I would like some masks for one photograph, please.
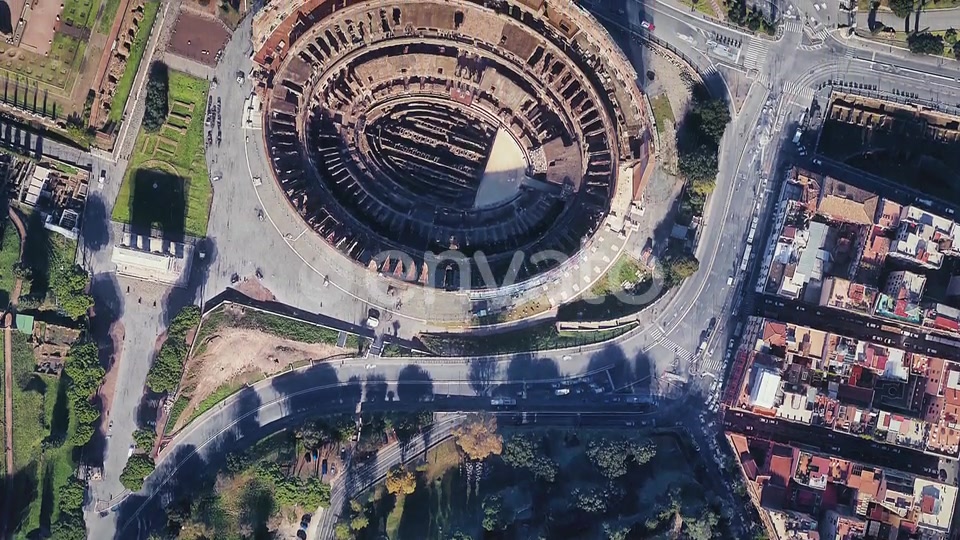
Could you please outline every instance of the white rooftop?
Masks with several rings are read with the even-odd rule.
[[[781,380],[780,375],[771,369],[761,366],[756,366],[750,393],[750,401],[751,405],[770,409],[774,407]]]

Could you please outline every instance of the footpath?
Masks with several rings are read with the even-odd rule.
[[[12,478],[14,465],[13,461],[12,394],[13,381],[12,374],[12,330],[15,310],[19,297],[22,285],[22,279],[18,276],[10,296],[10,305],[4,318],[4,419],[5,453],[5,471],[8,478]],[[22,262],[25,237],[25,228],[18,215],[12,208],[8,208],[10,220],[16,228],[20,239],[20,259]],[[7,482],[7,492],[5,500],[11,501],[13,482]],[[3,519],[4,529],[11,520]],[[5,537],[8,531],[0,531],[0,537]]]

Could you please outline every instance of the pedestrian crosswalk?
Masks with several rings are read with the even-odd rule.
[[[750,37],[746,47],[743,53],[743,66],[749,70],[759,69],[764,63],[767,54],[767,50],[759,39]]]
[[[785,32],[802,33],[804,26],[801,20],[788,20],[785,24]]]
[[[671,340],[659,328],[655,328],[652,334],[652,336],[656,343],[662,347],[675,354],[677,358],[688,362],[692,359],[694,355]]]
[[[812,37],[817,40],[823,41],[827,39],[829,33],[825,26],[821,26],[821,27],[812,33]]]
[[[718,72],[715,66],[715,65],[712,64],[705,68],[702,74],[704,78],[708,78],[712,76],[717,74]]]
[[[790,82],[785,85],[783,91],[784,94],[797,98],[797,103],[804,104],[807,102],[812,101],[814,93],[813,89],[796,82]]]

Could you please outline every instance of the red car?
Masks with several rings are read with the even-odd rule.
[[[647,30],[652,32],[655,28],[654,24],[647,21],[641,21],[641,27]]]

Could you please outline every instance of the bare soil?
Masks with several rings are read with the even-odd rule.
[[[350,352],[346,349],[324,344],[307,344],[280,338],[255,330],[228,327],[220,329],[207,340],[200,353],[187,361],[183,388],[193,388],[187,407],[174,427],[174,431],[179,430],[201,402],[226,383],[244,384],[285,370],[291,364],[307,360],[318,360]]]
[[[268,289],[261,284],[259,280],[251,279],[243,279],[235,288],[246,296],[259,301],[276,301],[275,295]]]
[[[102,426],[108,425],[111,411],[111,406],[119,371],[119,360],[122,354],[122,348],[125,331],[123,324],[120,322],[115,322],[112,326],[108,335],[113,343],[114,353],[110,360],[110,364],[106,368],[106,373],[104,381],[99,390],[98,393],[102,406],[103,416]]]

